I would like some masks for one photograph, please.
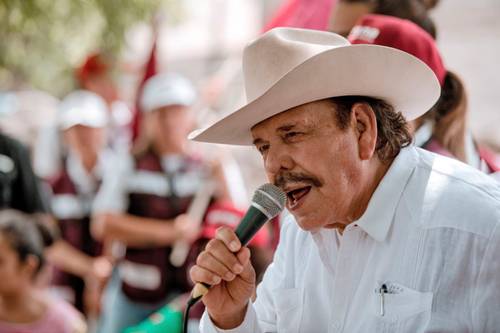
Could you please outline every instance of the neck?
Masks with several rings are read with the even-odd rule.
[[[359,219],[363,215],[367,208],[371,198],[373,194],[377,188],[379,184],[387,172],[392,163],[393,159],[386,162],[382,162],[377,158],[373,160],[372,159],[373,169],[370,165],[369,169],[373,171],[366,173],[365,178],[365,184],[360,192],[358,198],[354,202],[354,208],[353,212],[355,212],[352,217],[354,221]]]
[[[35,292],[32,287],[28,287],[17,293],[5,294],[0,296],[0,316],[3,316],[7,321],[18,322],[31,322],[36,320],[42,316],[45,310],[44,304],[36,297]]]
[[[161,143],[156,143],[154,146],[154,150],[159,156],[170,155],[182,155],[186,154],[187,150],[187,148],[185,144],[181,144],[167,143],[159,142]]]
[[[393,159],[386,162],[382,162],[377,158],[372,159],[366,169],[367,171],[361,178],[359,185],[360,190],[356,196],[351,201],[351,205],[348,211],[353,212],[342,222],[338,222],[327,225],[326,228],[336,228],[342,234],[346,226],[358,220],[365,212],[372,196],[381,181],[387,172],[393,161]]]
[[[96,153],[90,153],[92,154],[88,154],[85,156],[81,156],[81,161],[84,168],[87,172],[89,174],[92,172],[96,165],[98,160],[98,154]]]

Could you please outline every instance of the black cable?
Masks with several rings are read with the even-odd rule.
[[[184,333],[188,333],[188,323],[189,313],[193,305],[197,303],[201,298],[202,297],[192,298],[192,297],[188,300],[184,315],[183,324],[183,328],[182,332]]]

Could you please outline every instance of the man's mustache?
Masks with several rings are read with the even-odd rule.
[[[281,172],[277,175],[275,179],[274,184],[282,189],[285,189],[287,184],[294,183],[298,183],[311,185],[317,187],[321,187],[323,184],[319,179],[313,176],[302,173],[298,173],[290,172],[284,171],[286,172]]]

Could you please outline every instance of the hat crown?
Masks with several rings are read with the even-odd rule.
[[[247,46],[244,51],[243,58],[243,70],[247,101],[249,102],[254,100],[262,95],[268,90],[287,73],[311,57],[327,50],[350,45],[348,40],[338,35],[329,32],[310,30],[287,28],[277,28],[269,31]]]

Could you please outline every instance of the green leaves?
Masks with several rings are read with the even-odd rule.
[[[75,87],[73,68],[79,64],[90,51],[102,50],[112,57],[117,55],[124,44],[124,32],[133,24],[140,21],[151,22],[153,16],[162,6],[162,10],[178,9],[174,6],[177,0],[0,0],[0,89],[12,89],[29,86],[47,91],[57,95],[64,94]]]

